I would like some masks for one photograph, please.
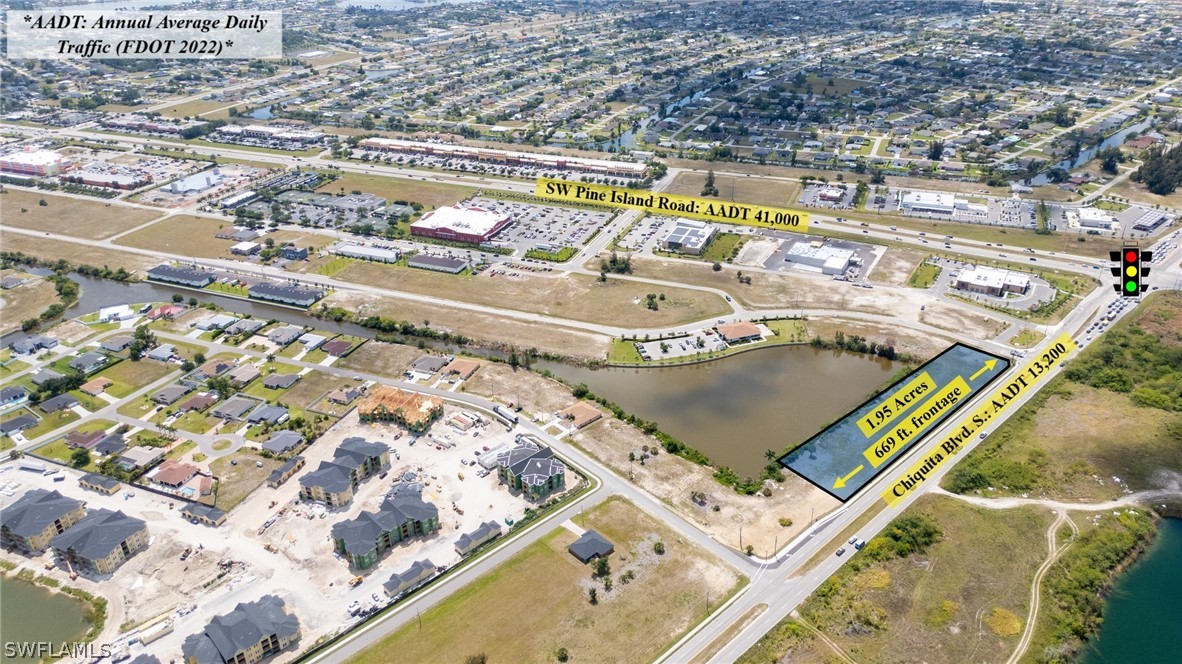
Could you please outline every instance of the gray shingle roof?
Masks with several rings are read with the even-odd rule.
[[[285,407],[274,405],[266,405],[264,404],[255,409],[248,417],[248,421],[252,423],[267,422],[278,422],[286,415],[288,415],[288,411]]]
[[[406,571],[393,573],[388,581],[383,584],[388,593],[392,595],[417,586],[425,581],[435,573],[435,566],[428,558],[413,562]]]
[[[274,595],[265,595],[255,602],[239,603],[231,613],[213,618],[202,633],[189,636],[182,645],[183,654],[187,661],[191,658],[199,664],[220,664],[232,660],[235,655],[259,643],[263,638],[273,635],[283,638],[299,633],[298,619],[285,611],[283,600]]]
[[[594,530],[586,530],[582,536],[568,547],[568,551],[585,563],[596,556],[607,556],[615,549],[612,543]]]
[[[461,550],[466,551],[474,545],[488,540],[492,533],[501,533],[502,527],[496,520],[485,522],[469,533],[462,534],[456,541],[456,548]]]
[[[34,536],[41,533],[51,524],[65,515],[83,505],[82,501],[75,500],[64,496],[56,490],[33,489],[16,502],[0,511],[0,527],[22,537]]]
[[[124,541],[147,526],[144,521],[126,515],[120,511],[112,511],[104,509],[95,509],[79,522],[51,540],[52,548],[60,550],[72,550],[82,559],[93,560],[105,558]]]
[[[182,514],[190,518],[197,517],[204,517],[216,522],[226,516],[226,512],[218,508],[200,503],[190,503],[181,510]]]
[[[339,522],[332,527],[332,538],[344,540],[346,552],[352,554],[363,554],[371,551],[375,548],[377,539],[384,533],[397,530],[402,524],[415,521],[425,522],[438,517],[438,510],[434,505],[424,502],[418,494],[402,494],[384,500],[377,512],[362,512],[354,519]]]
[[[304,436],[294,431],[283,430],[273,433],[262,445],[262,449],[270,451],[274,453],[282,453],[297,447],[304,442]]]
[[[71,408],[79,404],[78,400],[74,397],[68,394],[62,394],[44,401],[39,404],[39,408],[46,413],[52,413],[57,411]]]
[[[266,377],[263,382],[264,387],[272,389],[281,389],[289,387],[300,379],[300,374],[296,373],[284,374],[275,373]]]
[[[110,490],[119,486],[121,482],[114,478],[97,473],[88,473],[79,478],[89,484],[103,487]]]

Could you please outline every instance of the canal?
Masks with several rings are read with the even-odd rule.
[[[1177,603],[1182,595],[1182,519],[1165,519],[1160,522],[1158,535],[1148,551],[1128,570],[1118,578],[1104,608],[1103,620],[1099,635],[1086,646],[1080,664],[1112,664],[1130,662],[1141,664],[1171,664],[1182,661],[1182,610]]]
[[[0,581],[0,631],[4,642],[50,642],[58,646],[64,641],[74,641],[84,636],[89,627],[84,618],[86,607],[81,601],[64,594],[49,591],[32,583],[4,576]],[[35,658],[11,658],[0,648],[0,663],[37,662]]]
[[[758,477],[766,463],[765,450],[779,451],[808,439],[828,423],[844,415],[880,387],[898,369],[895,362],[851,352],[817,349],[804,344],[760,349],[709,362],[675,367],[587,369],[554,362],[535,362],[536,369],[546,369],[572,384],[585,383],[594,392],[641,418],[656,422],[662,430],[707,455],[715,464],[729,466],[741,476]]]

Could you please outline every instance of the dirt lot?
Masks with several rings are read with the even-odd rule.
[[[820,336],[825,339],[832,339],[836,331],[841,331],[847,334],[857,334],[879,343],[892,341],[897,351],[908,353],[924,359],[931,358],[954,343],[951,339],[936,337],[902,327],[894,327],[866,321],[836,317],[807,320],[808,336]]]
[[[868,281],[896,286],[907,286],[909,277],[914,270],[927,256],[922,252],[891,247],[889,247],[875,265],[868,277]]]
[[[459,662],[476,653],[485,653],[492,662],[552,661],[559,648],[565,648],[573,661],[650,661],[706,615],[707,599],[712,607],[739,588],[744,580],[717,559],[680,540],[675,533],[621,498],[613,498],[579,518],[579,526],[594,528],[615,544],[615,553],[608,558],[614,583],[611,592],[591,578],[591,567],[582,564],[565,550],[577,538],[573,532],[560,527],[514,556],[491,573],[464,588],[422,615],[422,629],[412,622],[361,655],[356,661],[366,663],[388,662],[392,651],[407,661]],[[659,540],[665,544],[665,555],[654,554],[653,544]],[[588,602],[588,588],[597,587],[597,604]],[[620,578],[631,571],[632,577],[626,584]]]
[[[107,249],[73,243],[55,238],[27,236],[13,233],[3,234],[3,247],[9,251],[19,251],[29,255],[51,260],[64,259],[76,264],[87,264],[99,266],[107,265],[113,268],[122,267],[128,270],[146,270],[159,264],[160,260],[152,257],[124,252],[117,249]]]
[[[628,462],[629,451],[640,457],[642,446],[661,447],[654,438],[613,418],[606,418],[575,434],[572,439],[580,448],[627,477],[630,465],[638,485],[663,500],[720,542],[738,549],[739,527],[743,527],[743,543],[755,545],[757,555],[768,555],[776,543],[785,544],[806,526],[813,514],[818,518],[838,506],[839,502],[789,472],[784,483],[776,485],[770,498],[742,496],[715,482],[710,468],[697,465],[673,455],[662,453],[642,465]],[[570,405],[574,400],[567,387],[534,373],[522,371],[514,373],[507,367],[488,365],[465,386],[467,391],[491,397],[514,395],[530,414],[547,414]],[[707,495],[706,507],[700,507],[690,500],[691,492],[702,491]],[[779,524],[779,518],[790,518],[794,526],[784,527]],[[716,503],[721,511],[711,510]]]
[[[719,192],[718,200],[732,200],[745,203],[784,207],[794,207],[802,189],[800,182],[770,181],[762,178],[725,175],[716,175],[715,186]],[[707,176],[704,172],[687,172],[681,172],[663,192],[667,193],[694,196],[700,196]]]
[[[535,276],[522,273],[518,277],[501,276],[493,277],[488,273],[476,276],[460,276],[374,263],[356,262],[337,274],[336,278],[357,283],[377,285],[483,305],[509,308],[576,320],[626,327],[663,327],[713,317],[731,311],[723,300],[714,294],[684,289],[663,287],[609,278],[606,284],[598,284],[595,278],[587,275]],[[648,310],[642,301],[647,293],[665,293],[666,299],[659,302],[659,311]]]
[[[209,465],[210,473],[220,479],[215,506],[228,512],[240,503],[252,492],[264,483],[269,474],[283,464],[280,460],[264,458],[255,454],[254,450],[243,448],[233,454],[215,459]],[[236,465],[230,462],[237,461]],[[262,467],[257,466],[260,462]]]
[[[985,314],[974,311],[969,311],[942,301],[936,301],[927,305],[926,310],[920,313],[919,320],[930,325],[951,331],[967,334],[980,339],[992,339],[1007,328],[1009,324]]]
[[[78,198],[54,195],[49,193],[5,189],[0,201],[5,210],[4,221],[5,225],[21,228],[62,234],[85,239],[103,239],[145,223],[160,216],[159,212],[129,207],[118,203],[110,203],[94,199]],[[41,198],[47,202],[46,206],[38,205]]]
[[[223,220],[187,215],[176,215],[144,229],[118,239],[117,244],[188,256],[207,258],[226,258],[230,256],[229,248],[236,243],[231,240],[220,239],[213,237],[219,230],[232,226],[231,220]]]
[[[19,329],[23,320],[37,317],[49,306],[59,301],[53,283],[39,277],[34,277],[33,281],[18,287],[4,291],[0,291],[0,332],[7,332]]]
[[[68,319],[52,327],[47,333],[47,335],[57,339],[63,344],[72,346],[96,333],[91,327],[72,319]]]
[[[389,377],[398,377],[402,375],[414,360],[425,353],[425,351],[409,345],[386,343],[375,341],[370,341],[337,362],[338,367],[375,373]]]
[[[1175,190],[1172,194],[1161,196],[1149,192],[1146,186],[1127,180],[1108,191],[1109,195],[1128,199],[1133,202],[1153,206],[1160,206],[1177,209],[1182,207],[1182,189]]]

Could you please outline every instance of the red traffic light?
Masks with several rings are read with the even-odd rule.
[[[1138,261],[1139,255],[1136,250],[1130,250],[1125,253],[1125,260],[1130,263],[1134,263]]]

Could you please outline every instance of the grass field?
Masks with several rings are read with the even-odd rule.
[[[908,279],[908,285],[915,288],[925,289],[931,287],[941,272],[941,268],[937,265],[925,262],[917,266]]]
[[[116,397],[122,398],[142,388],[167,375],[175,369],[173,365],[147,360],[133,361],[125,360],[106,370],[99,372],[98,376],[105,377],[115,382],[106,388],[106,392]]]
[[[257,455],[251,450],[244,448],[232,454],[216,459],[210,463],[210,473],[219,478],[215,506],[225,511],[229,511],[263,483],[270,473],[282,465],[283,461],[274,459],[268,459]],[[231,460],[237,460],[237,465],[230,464]],[[258,467],[258,462],[262,462],[262,467]]]
[[[420,203],[428,210],[439,207],[452,205],[474,194],[476,189],[455,185],[428,182],[366,174],[344,173],[335,181],[322,186],[316,191],[334,194],[339,194],[343,188],[346,193],[356,190],[384,197],[391,202],[397,200]]]
[[[611,278],[604,284],[597,283],[595,278],[587,275],[570,275],[558,277],[543,277],[524,275],[520,277],[458,276],[411,268],[364,262],[358,262],[341,271],[336,278],[357,283],[376,285],[474,303],[622,327],[654,327],[679,324],[725,314],[731,310],[721,298],[709,292],[663,287]],[[641,301],[646,293],[663,293],[667,299],[659,302],[657,311],[648,310]]]
[[[1182,413],[1135,405],[1129,393],[1097,388],[1072,381],[1060,375],[993,433],[946,477],[943,486],[953,488],[983,484],[995,490],[980,489],[985,495],[1026,494],[1067,499],[1105,500],[1123,495],[1123,488],[1111,479],[1118,476],[1132,491],[1157,487],[1155,477],[1161,470],[1182,468]],[[1182,340],[1182,296],[1157,292],[1113,328],[1122,331],[1136,322],[1144,331],[1161,336],[1176,347]],[[1068,362],[1073,364],[1098,359],[1102,366],[1110,364],[1115,349],[1105,347],[1106,336]]]
[[[794,207],[802,189],[802,185],[798,182],[771,180],[754,177],[727,175],[715,175],[715,186],[719,192],[718,197],[707,197],[707,201],[716,198],[721,202],[733,201],[752,204],[785,207]],[[706,182],[707,172],[685,171],[678,174],[664,192],[699,197]],[[734,170],[731,164],[719,165],[719,170]],[[702,168],[699,161],[695,168]]]
[[[976,508],[951,498],[924,496],[905,513],[925,515],[935,521],[943,535],[922,554],[872,563],[862,550],[812,594],[799,609],[802,617],[821,631],[858,662],[915,661],[916,653],[927,653],[927,661],[1004,661],[1017,642],[1010,615],[1025,619],[1028,611],[1029,585],[1036,569],[1046,557],[1045,530],[1052,520],[1049,511],[1027,508],[999,511]],[[739,660],[744,664],[771,664],[813,639],[789,618],[776,627]],[[817,642],[803,646],[821,653],[826,648]]]
[[[1013,337],[1010,341],[1010,345],[1016,348],[1029,348],[1040,342],[1045,336],[1043,333],[1031,328],[1026,328]]]
[[[160,212],[129,207],[121,204],[56,195],[45,192],[31,192],[7,188],[0,197],[0,204],[5,209],[4,222],[7,226],[67,235],[84,239],[104,239],[145,223],[160,216]],[[45,207],[38,204],[42,199],[48,203]]]
[[[720,233],[715,236],[701,256],[702,259],[711,262],[728,262],[736,255],[746,241],[750,239],[752,235],[742,235],[731,233]]]
[[[1173,193],[1162,196],[1150,193],[1145,185],[1127,180],[1107,191],[1107,195],[1125,198],[1135,203],[1140,203],[1151,207],[1157,205],[1172,208],[1182,208],[1182,188],[1176,189]]]
[[[490,662],[553,661],[559,648],[565,648],[574,662],[651,661],[707,614],[707,597],[714,608],[746,582],[716,559],[679,540],[673,531],[622,499],[614,496],[579,518],[580,525],[597,530],[616,546],[610,559],[614,587],[609,591],[591,577],[592,566],[582,564],[565,550],[576,535],[560,527],[421,615],[421,630],[416,619],[353,660],[362,664],[388,663],[392,651],[403,661],[462,662],[468,656],[484,653]],[[661,557],[653,552],[653,542],[662,541],[667,550]],[[598,604],[590,605],[587,588],[597,587]],[[627,571],[634,571],[634,578],[626,584],[619,578]]]
[[[225,107],[234,105],[223,101],[214,101],[192,100],[167,108],[161,109],[160,112],[163,117],[174,118],[195,117]]]
[[[206,258],[222,258],[229,257],[229,248],[235,243],[231,240],[220,239],[213,237],[218,230],[231,226],[231,221],[185,215],[176,215],[153,225],[118,239],[116,244],[188,256]]]
[[[410,345],[384,343],[375,341],[370,341],[337,362],[336,366],[348,369],[362,370],[390,377],[397,377],[402,375],[413,361],[426,352]]]

